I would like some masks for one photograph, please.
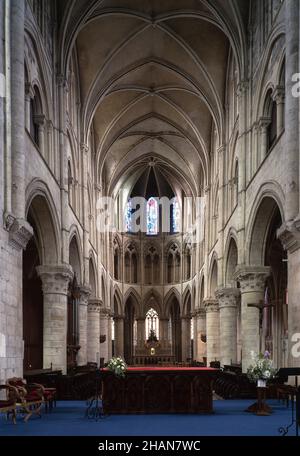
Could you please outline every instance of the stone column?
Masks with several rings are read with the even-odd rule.
[[[300,307],[299,303],[300,287],[299,277],[300,271],[300,222],[299,220],[293,223],[285,224],[277,231],[277,235],[283,244],[284,249],[288,251],[288,367],[300,367]]]
[[[78,365],[87,365],[87,316],[88,300],[92,290],[88,287],[81,287],[80,291],[79,310],[79,341],[80,349],[77,357]]]
[[[100,340],[103,336],[104,342],[100,342],[100,358],[104,358],[104,362],[108,362],[109,352],[109,348],[108,350],[109,345],[111,342],[111,340],[109,340],[109,327],[108,329],[110,316],[109,315],[109,309],[107,308],[101,308],[100,311]]]
[[[37,267],[37,272],[41,279],[42,283],[44,302],[44,319],[43,342],[43,368],[48,368],[59,369],[66,373],[67,367],[67,296],[69,283],[73,277],[73,272],[71,266],[67,265],[45,265]]]
[[[34,119],[35,122],[38,126],[38,146],[41,154],[45,159],[47,158],[45,152],[45,123],[46,125],[45,116],[43,115],[36,115]]]
[[[115,325],[115,355],[124,357],[124,317],[122,316],[116,316],[114,317]]]
[[[137,339],[136,354],[144,353],[144,343],[146,338],[145,335],[145,318],[137,318]]]
[[[299,138],[299,98],[295,96],[293,87],[295,84],[294,75],[299,73],[299,2],[292,0],[285,0],[285,26],[286,50],[285,87],[286,91],[285,96],[285,149],[287,152],[284,159],[285,171],[286,198],[285,205],[285,220],[290,221],[298,214],[299,208]]]
[[[182,317],[181,318],[181,325],[182,345],[182,362],[186,362],[188,360],[187,359],[191,358],[191,318],[188,316],[184,316]]]
[[[258,353],[260,350],[260,314],[264,299],[265,281],[269,273],[269,268],[262,266],[245,266],[242,268],[238,268],[235,277],[240,282],[241,290],[241,326],[242,348],[242,366],[243,372],[246,372],[248,367],[252,362],[251,351]]]
[[[108,340],[108,360],[112,358],[112,315],[109,311],[108,316],[108,336],[107,334]]]
[[[206,325],[207,347],[207,366],[209,366],[210,362],[220,359],[220,339],[219,335],[220,333],[219,310],[218,303],[216,299],[208,299],[204,301],[206,313]]]
[[[267,128],[270,123],[270,119],[267,117],[261,117],[259,121],[260,135],[260,157],[259,164],[263,161],[266,156],[268,152],[268,147],[267,132]]]
[[[100,351],[100,313],[101,299],[90,299],[88,303],[87,322],[88,333],[87,340],[87,362],[95,362],[99,363]]]
[[[285,87],[277,86],[274,92],[274,93],[273,97],[276,103],[276,110],[277,116],[276,114],[277,120],[277,137],[281,134],[284,127],[284,113],[285,97],[285,93],[284,88]]]
[[[251,176],[256,172],[259,162],[260,158],[259,157],[259,149],[258,145],[259,131],[259,126],[258,122],[255,122],[253,126],[253,147],[252,166],[252,172]]]
[[[237,301],[239,298],[240,290],[236,288],[224,288],[216,291],[216,296],[219,302],[220,318],[220,360],[222,365],[229,365],[237,362]]]
[[[30,83],[26,83],[25,86],[25,125],[28,132],[30,132],[31,112],[31,101],[34,97],[34,93],[32,85]]]
[[[171,354],[171,348],[168,336],[169,319],[167,318],[161,317],[159,320],[159,335],[160,349],[162,353]]]
[[[195,326],[196,330],[194,335],[195,341],[195,359],[202,362],[205,357],[206,359],[206,344],[207,343],[202,340],[206,334],[206,314],[205,309],[201,308],[198,308],[195,312],[195,322],[196,322]]]
[[[14,216],[18,219],[25,219],[25,145],[24,132],[25,110],[25,92],[24,69],[24,28],[25,6],[24,0],[11,0],[10,5],[11,15],[10,19],[11,45],[11,114],[12,121],[11,126],[12,173],[12,211]]]

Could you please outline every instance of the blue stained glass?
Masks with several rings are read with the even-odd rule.
[[[127,205],[125,217],[126,230],[127,232],[131,232],[132,230],[132,204],[131,200],[128,200]]]
[[[150,235],[156,235],[158,232],[158,204],[157,200],[153,197],[151,197],[147,202],[147,234]]]
[[[175,198],[175,199],[172,206],[172,232],[175,233],[180,231],[180,211],[179,204],[177,198]]]

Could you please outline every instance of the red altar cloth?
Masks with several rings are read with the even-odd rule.
[[[215,371],[218,371],[218,369],[206,367],[189,367],[165,366],[161,367],[151,366],[140,366],[138,367],[127,367],[127,372],[132,372],[137,371],[135,372],[142,371],[200,371],[198,372],[207,371],[211,372]],[[100,370],[103,371],[108,371],[108,368],[104,368]]]

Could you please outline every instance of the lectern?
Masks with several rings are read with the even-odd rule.
[[[293,367],[289,368],[283,368],[279,369],[277,376],[287,382],[289,376],[290,377],[295,376],[295,385],[296,407],[296,412],[295,407],[294,397],[292,397],[292,421],[289,425],[285,426],[281,426],[278,431],[284,436],[288,433],[290,427],[295,423],[296,429],[296,436],[300,435],[299,434],[300,420],[300,387],[298,387],[298,376],[300,376],[300,368]]]

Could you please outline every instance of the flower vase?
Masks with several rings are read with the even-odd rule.
[[[266,380],[262,379],[258,379],[257,382],[257,387],[261,387],[265,388],[266,386]]]

